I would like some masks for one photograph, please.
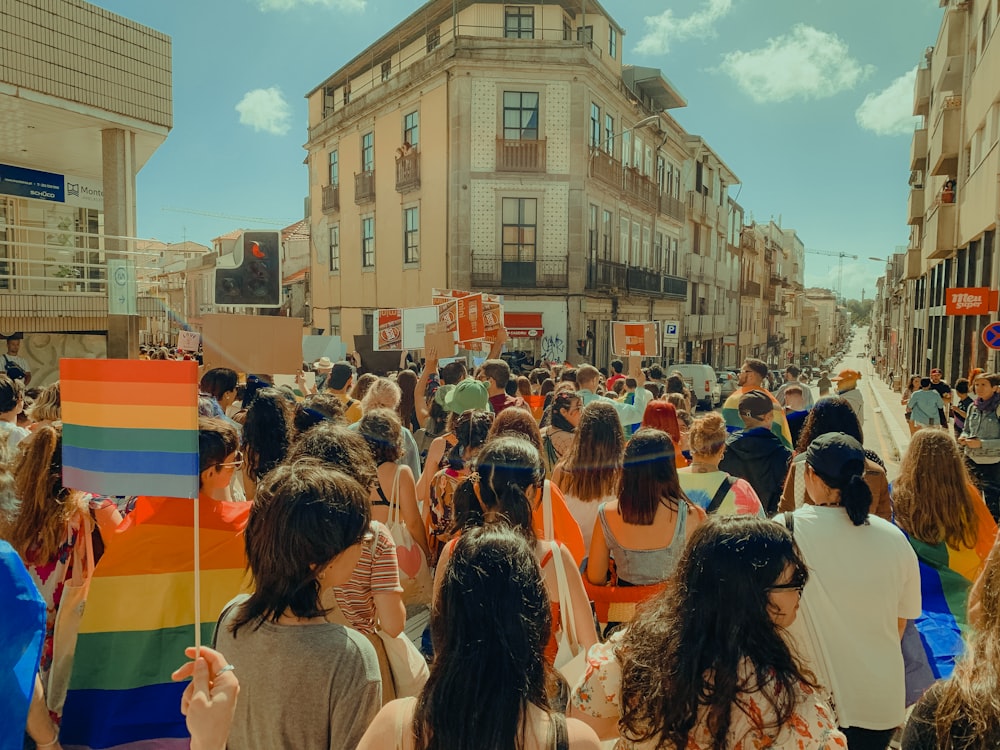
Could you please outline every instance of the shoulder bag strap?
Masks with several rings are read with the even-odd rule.
[[[400,521],[400,505],[398,497],[399,487],[399,479],[402,466],[397,463],[390,495],[389,524],[398,524]]]
[[[553,746],[554,750],[569,750],[569,744],[568,733],[565,714],[561,713],[552,713],[550,716],[553,730],[552,734],[553,738]]]
[[[726,473],[705,512],[709,515],[717,511],[728,494],[734,483],[730,475]]]
[[[793,464],[795,471],[793,490],[794,496],[794,505],[796,509],[800,507],[804,504],[805,496],[805,461],[801,461]]]
[[[794,537],[794,512],[791,511],[783,513],[783,517],[784,523],[790,534]]]
[[[544,480],[542,496],[543,514],[543,527],[544,539],[550,541],[554,539],[554,527],[553,510],[551,492],[551,482],[547,479]]]
[[[564,567],[560,545],[555,541],[551,541],[550,546],[557,579],[557,585],[560,610],[560,619],[563,633],[568,637],[574,653],[579,650],[579,645],[576,637],[572,598],[569,590],[567,577]]]

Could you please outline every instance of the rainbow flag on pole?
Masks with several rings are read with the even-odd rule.
[[[65,486],[101,495],[128,496],[138,495],[192,498],[197,496],[199,482],[197,362],[191,361],[151,361],[88,359],[61,359],[60,366],[61,409],[63,423],[63,480]]]
[[[71,680],[62,719],[61,740],[63,747],[94,750],[186,750],[190,741],[179,705],[186,683],[173,683],[169,675],[186,660],[183,649],[194,644],[194,578],[193,501],[141,496],[109,545],[92,578],[78,638]],[[211,643],[215,622],[230,599],[248,588],[243,537],[250,503],[223,503],[202,496],[200,506],[201,623],[202,643]]]

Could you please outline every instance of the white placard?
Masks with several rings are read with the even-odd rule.
[[[200,345],[201,338],[200,333],[193,331],[178,331],[177,348],[186,351],[197,351]]]
[[[403,349],[411,350],[422,349],[424,345],[425,331],[426,325],[438,323],[438,306],[428,306],[416,308],[406,308],[402,310],[402,339]]]

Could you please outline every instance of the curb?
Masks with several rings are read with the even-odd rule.
[[[895,452],[892,460],[898,463],[909,444],[909,436],[903,433],[902,429],[891,421],[890,412],[891,406],[886,404],[884,397],[872,384],[871,379],[867,383],[868,389],[877,404],[877,413],[886,429],[886,433],[891,447]]]

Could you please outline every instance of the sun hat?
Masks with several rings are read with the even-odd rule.
[[[328,371],[333,369],[333,363],[328,356],[324,356],[314,362],[313,366],[315,370],[324,371]]]

